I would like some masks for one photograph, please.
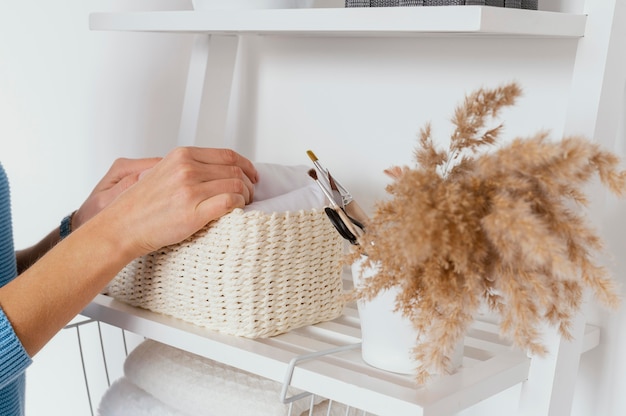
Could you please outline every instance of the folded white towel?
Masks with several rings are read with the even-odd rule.
[[[187,414],[196,416],[229,415],[281,416],[289,414],[289,406],[280,402],[279,397],[282,384],[154,341],[148,339],[138,346],[126,359],[124,369],[126,378],[137,386],[171,407]],[[310,405],[310,397],[293,403],[292,415],[299,415],[308,410]],[[289,392],[289,397],[302,391],[291,388]]]
[[[127,378],[123,377],[113,383],[103,396],[98,409],[98,416],[194,416],[179,411],[170,407],[130,382]]]
[[[98,409],[98,416],[230,416],[234,415],[241,416],[345,416],[347,411],[346,405],[329,401],[319,397],[313,399],[314,406],[311,410],[311,396],[295,401],[290,412],[289,405],[282,404],[279,400],[279,393],[282,387],[280,383],[269,380],[151,340],[142,342],[127,358],[124,367],[125,375],[114,383],[104,395]],[[300,393],[300,390],[290,388],[289,396]]]
[[[265,213],[282,212],[288,211],[295,212],[302,210],[320,209],[327,205],[326,199],[319,187],[307,174],[309,168],[303,165],[291,166],[259,163],[255,165],[259,174],[259,181],[255,186],[254,201],[245,207],[245,211],[257,210]]]
[[[123,377],[114,382],[105,393],[98,409],[97,416],[195,416],[184,413],[172,408],[130,382],[127,378]],[[327,400],[323,400],[298,415],[292,412],[291,415],[296,416],[345,416],[348,412],[346,405]],[[310,407],[310,398],[304,398],[302,402],[306,401]],[[219,416],[231,416],[228,412]]]

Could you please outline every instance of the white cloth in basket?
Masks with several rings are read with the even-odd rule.
[[[254,201],[245,207],[244,211],[258,210],[268,214],[287,211],[296,212],[301,210],[318,209],[322,208],[329,203],[317,184],[308,175],[309,167],[304,165],[290,166],[271,164],[257,163],[255,165],[259,174],[259,181],[255,186]]]
[[[124,364],[124,377],[113,385],[105,395],[100,406],[100,416],[136,415],[207,416],[253,415],[258,416],[284,416],[289,414],[289,406],[280,402],[279,397],[282,384],[151,340],[146,340],[130,353]],[[293,402],[291,416],[309,415],[311,398],[307,397]],[[321,398],[316,398],[313,412],[315,416],[327,415],[328,402]],[[129,410],[139,403],[148,407],[135,413],[111,413],[117,409],[124,409],[124,402],[129,402]],[[331,415],[345,415],[345,406],[333,403]],[[135,385],[127,392],[116,391],[126,387],[130,384]],[[290,387],[289,396],[302,392]],[[148,408],[152,408],[152,413],[147,413]],[[110,403],[116,401],[123,403]]]

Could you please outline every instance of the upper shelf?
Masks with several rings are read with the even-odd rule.
[[[435,7],[334,8],[253,10],[176,11],[110,13],[93,13],[90,17],[90,29],[97,30],[229,34],[265,34],[347,36],[407,36],[454,35],[522,36],[578,38],[583,36],[585,31],[586,15],[481,6],[441,6]]]

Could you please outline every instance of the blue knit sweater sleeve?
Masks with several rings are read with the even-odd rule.
[[[4,311],[0,308],[0,415],[22,415],[24,411],[24,375],[26,368],[31,364],[31,359],[24,349]],[[17,276],[16,263],[13,241],[12,224],[10,205],[9,184],[3,168],[0,163],[0,286],[4,286]]]
[[[3,389],[17,378],[23,375],[26,369],[30,365],[31,360],[16,335],[4,312],[0,308],[0,398]]]

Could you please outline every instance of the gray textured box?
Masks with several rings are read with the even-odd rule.
[[[464,5],[482,5],[500,7],[504,7],[504,0],[466,0]]]
[[[392,7],[399,6],[399,0],[370,0],[370,7]]]
[[[455,5],[465,5],[465,0],[424,0],[424,6],[436,6]]]
[[[370,7],[370,0],[345,0],[345,7]]]
[[[522,0],[521,4],[521,8],[524,9],[537,10],[538,8],[538,0]]]
[[[481,5],[497,7],[518,8],[538,10],[538,0],[345,0],[345,7],[383,7],[406,6],[435,6],[458,5]]]

